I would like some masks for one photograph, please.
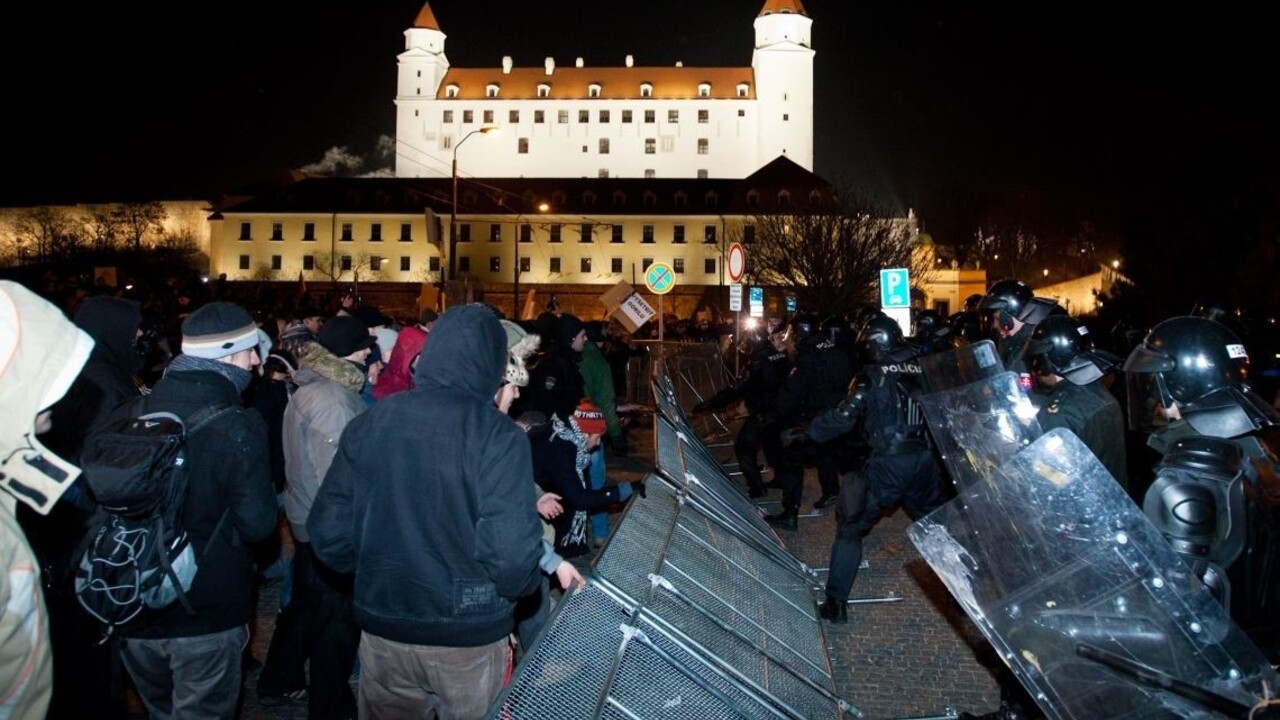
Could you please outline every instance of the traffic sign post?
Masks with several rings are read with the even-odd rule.
[[[656,262],[651,264],[645,272],[645,284],[650,291],[658,295],[659,303],[658,313],[659,319],[659,343],[664,340],[664,325],[665,317],[663,296],[672,290],[676,284],[674,271],[667,263]]]
[[[906,308],[910,306],[910,288],[908,271],[905,267],[896,269],[880,269],[881,297],[881,304],[883,308]]]
[[[729,285],[729,310],[735,312],[741,311],[743,294],[742,289],[742,285],[738,284]]]
[[[745,248],[741,243],[735,242],[729,246],[727,254],[727,269],[729,278],[732,283],[736,283],[741,280],[745,273],[746,261]]]

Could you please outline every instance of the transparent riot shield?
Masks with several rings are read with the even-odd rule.
[[[1041,428],[1036,418],[1037,410],[1020,387],[1017,373],[1002,372],[921,397],[920,402],[937,449],[958,491],[988,477],[1003,463],[1041,435]]]
[[[920,362],[925,378],[925,382],[929,392],[939,392],[948,390],[993,376],[1005,371],[995,344],[990,340],[984,340],[954,349],[921,357]]]
[[[1049,718],[1088,720],[1104,718],[1244,718],[1275,684],[1275,675],[1262,653],[1253,645],[1090,451],[1069,431],[1057,429],[1043,435],[981,482],[963,490],[957,498],[908,528],[910,539]]]

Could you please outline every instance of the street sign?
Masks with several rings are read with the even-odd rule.
[[[752,305],[763,305],[763,287],[751,287],[749,290],[749,303]]]
[[[742,309],[742,298],[743,294],[742,289],[743,285],[737,284],[729,285],[729,310],[736,313]]]
[[[797,311],[798,305],[796,296],[792,295],[787,295],[785,299],[785,304],[786,312],[793,313]]]
[[[750,311],[749,313],[750,317],[757,318],[764,316],[764,309],[762,304],[752,304],[750,307]]]
[[[881,295],[881,305],[885,308],[906,308],[910,306],[910,289],[908,271],[905,267],[897,269],[884,269],[880,270]]]
[[[645,273],[645,283],[647,288],[655,294],[662,295],[671,291],[675,285],[675,274],[671,267],[665,263],[655,262],[649,266]]]
[[[730,281],[736,283],[744,276],[746,262],[745,249],[742,244],[735,242],[729,246],[727,257],[727,268]]]

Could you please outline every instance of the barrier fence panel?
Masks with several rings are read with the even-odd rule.
[[[664,358],[651,367],[658,412],[655,416],[655,458],[659,471],[646,477],[646,496],[634,496],[594,563],[588,587],[563,598],[487,717],[496,720],[527,718],[788,718],[792,719],[862,717],[860,710],[837,694],[817,607],[815,576],[784,547],[743,492],[730,480],[682,415],[677,381],[668,374]]]

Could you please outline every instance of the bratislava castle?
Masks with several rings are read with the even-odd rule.
[[[744,178],[781,155],[810,171],[813,167],[813,56],[810,20],[800,0],[766,0],[754,22],[755,44],[751,67],[637,66],[629,55],[620,67],[589,67],[579,59],[564,65],[549,57],[539,67],[517,67],[505,56],[500,67],[452,68],[446,55],[444,34],[429,4],[423,6],[412,27],[405,31],[405,51],[398,56],[396,177],[450,177],[456,148],[465,159],[466,175],[481,177]],[[482,127],[499,127],[501,132],[460,148],[456,145]]]

